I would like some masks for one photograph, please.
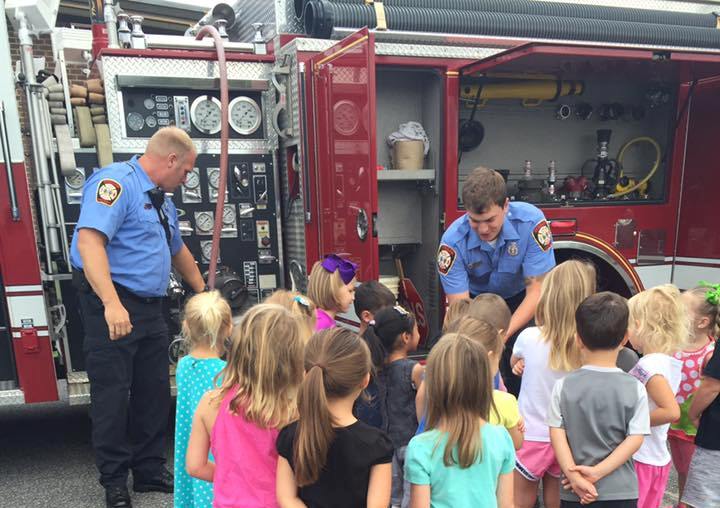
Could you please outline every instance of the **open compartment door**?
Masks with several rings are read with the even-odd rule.
[[[310,60],[315,123],[317,191],[320,220],[320,255],[336,253],[359,264],[358,279],[363,280],[378,279],[378,240],[375,225],[377,209],[376,143],[375,134],[375,77],[374,36],[365,28],[344,39],[329,49]]]
[[[678,217],[676,253],[673,270],[673,282],[683,289],[695,287],[702,280],[714,283],[720,282],[720,229],[718,225],[715,204],[717,200],[717,176],[720,171],[720,161],[717,155],[717,145],[720,138],[720,123],[717,119],[717,114],[720,110],[720,76],[697,82],[691,91],[691,100],[688,109],[687,139],[680,206]]]
[[[681,82],[711,78],[720,72],[720,54],[710,54],[700,52],[645,48],[630,48],[608,45],[567,44],[553,43],[529,43],[520,45],[469,64],[459,70],[462,76],[475,76],[490,72],[501,72],[506,73],[527,72],[528,68],[540,73],[562,78],[566,67],[574,63],[605,60],[608,72],[623,72],[629,78],[637,79],[649,75],[670,81]]]

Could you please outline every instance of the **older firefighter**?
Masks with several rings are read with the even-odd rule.
[[[107,507],[131,507],[127,484],[128,471],[132,468],[135,492],[173,492],[174,478],[165,467],[166,442],[165,437],[170,405],[170,391],[168,369],[168,331],[163,315],[163,304],[172,264],[195,291],[203,291],[205,284],[190,252],[181,239],[175,206],[165,195],[180,185],[192,170],[197,153],[189,136],[180,129],[169,127],[160,130],[151,138],[143,155],[124,162],[115,163],[95,173],[85,184],[80,215],[72,241],[71,256],[85,333],[84,346],[87,372],[91,387],[92,438],[101,483],[105,489]]]
[[[541,210],[531,204],[520,202],[509,202],[505,181],[498,172],[480,166],[474,170],[463,184],[462,198],[466,214],[454,221],[444,233],[437,255],[438,272],[449,303],[457,299],[473,297],[481,293],[494,293],[504,298],[513,312],[509,328],[506,332],[509,342],[501,364],[502,373],[509,390],[516,394],[519,389],[519,381],[511,372],[508,361],[515,335],[533,318],[539,297],[542,277],[555,266],[550,228]]]

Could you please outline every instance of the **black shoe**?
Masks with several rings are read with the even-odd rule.
[[[132,508],[130,496],[127,487],[123,486],[109,486],[105,488],[106,494],[106,504],[107,508]]]
[[[134,476],[133,489],[136,492],[155,492],[174,493],[174,476],[168,470],[163,467],[155,475],[146,477],[144,476]]]

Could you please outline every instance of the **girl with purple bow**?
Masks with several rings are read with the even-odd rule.
[[[325,256],[322,260],[315,263],[310,273],[308,285],[308,296],[317,306],[316,310],[317,320],[315,329],[320,330],[336,326],[335,319],[337,314],[347,312],[354,301],[354,296],[356,280],[357,264],[342,258],[335,254]]]

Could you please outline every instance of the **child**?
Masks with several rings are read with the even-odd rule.
[[[630,373],[644,384],[648,393],[650,413],[651,435],[645,439],[641,448],[633,456],[638,477],[639,491],[638,508],[658,508],[662,501],[671,466],[671,457],[667,449],[667,436],[669,424],[680,417],[680,408],[675,399],[681,380],[682,362],[671,356],[683,348],[689,334],[689,319],[677,288],[669,284],[655,287],[635,295],[629,300],[630,318],[630,342],[643,356]]]
[[[504,299],[498,295],[491,293],[484,293],[476,296],[470,304],[468,311],[468,315],[491,324],[501,333],[504,338],[509,327],[512,315],[511,311]],[[494,389],[506,392],[508,391],[498,370],[493,380]],[[502,356],[500,360],[501,365],[508,365],[512,349],[503,347]]]
[[[449,325],[453,322],[467,314],[470,308],[471,301],[468,297],[453,301],[449,306],[446,311],[443,323],[443,335]]]
[[[487,351],[477,342],[463,335],[450,334],[442,337],[429,354],[427,368],[428,431],[413,437],[407,447],[405,475],[411,484],[411,504],[413,508],[428,507],[447,508],[513,508],[513,471],[514,451],[512,441],[504,427],[487,423],[492,405],[491,370]]]
[[[341,328],[334,328],[314,334],[305,349],[305,376],[298,395],[299,420],[283,428],[277,440],[277,450],[280,456],[277,467],[277,498],[281,507],[307,506],[311,507],[386,508],[390,502],[392,447],[390,440],[383,432],[356,419],[352,413],[353,404],[369,381],[371,365],[369,350],[361,338],[349,330]]]
[[[362,283],[356,287],[355,292],[354,309],[356,314],[360,320],[358,334],[362,336],[367,328],[370,321],[374,320],[374,314],[383,308],[395,306],[396,301],[395,296],[387,287],[375,280],[371,280]]]
[[[499,371],[500,361],[504,345],[503,335],[496,326],[488,322],[479,320],[472,316],[466,316],[450,325],[448,333],[456,333],[464,335],[481,343],[488,352],[493,380]],[[509,432],[516,450],[521,448],[523,441],[523,425],[519,410],[517,399],[511,394],[494,388],[493,393],[493,406],[488,421],[493,424],[504,426]],[[500,301],[505,304],[504,300]]]
[[[389,289],[377,281],[371,280],[358,285],[355,292],[354,310],[360,321],[358,334],[365,340],[370,350],[372,363],[374,367],[372,372],[370,381],[364,395],[358,398],[355,404],[354,413],[358,419],[370,425],[383,430],[386,426],[381,408],[380,394],[376,370],[381,367],[385,360],[385,351],[379,339],[372,333],[367,332],[369,323],[374,321],[374,315],[381,309],[395,305],[395,297]]]
[[[543,497],[546,508],[559,508],[559,478],[561,471],[552,448],[546,418],[554,384],[580,365],[579,352],[575,343],[575,312],[579,304],[595,291],[596,274],[593,265],[577,260],[569,260],[558,265],[544,278],[535,317],[538,326],[525,329],[518,337],[513,349],[511,364],[517,376],[522,372],[523,380],[519,396],[519,406],[526,428],[523,445],[517,454],[515,478],[515,502],[519,508],[531,508],[535,505],[539,480],[543,480]],[[519,369],[524,362],[524,370]]]
[[[467,314],[476,319],[487,322],[493,326],[504,336],[509,327],[512,315],[510,309],[504,299],[498,295],[491,293],[483,293],[478,295],[471,301]]]
[[[185,468],[187,447],[190,435],[193,415],[203,395],[217,386],[214,381],[218,374],[225,366],[225,362],[219,358],[225,353],[224,341],[232,332],[232,317],[230,307],[217,290],[194,295],[185,305],[182,327],[183,335],[189,347],[189,354],[179,360],[176,371],[177,396],[174,452],[176,465],[175,472],[174,507],[212,507],[212,484],[202,480],[191,478]]]
[[[555,383],[547,419],[554,452],[572,490],[561,491],[561,508],[580,508],[583,504],[598,502],[600,506],[611,508],[633,508],[637,507],[638,483],[631,456],[641,447],[645,435],[650,433],[647,392],[639,381],[616,366],[617,357],[627,336],[628,324],[628,310],[626,301],[615,293],[603,292],[586,298],[576,310],[577,344],[582,353],[583,366]]]
[[[277,463],[275,443],[279,428],[287,424],[296,414],[295,396],[303,374],[302,356],[304,344],[299,320],[283,307],[272,304],[260,304],[249,309],[235,329],[226,367],[221,373],[223,379],[221,388],[204,394],[195,414],[186,462],[188,472],[194,477],[214,482],[214,507],[228,507],[261,508],[277,506],[275,494],[275,478]],[[211,447],[215,463],[208,460],[208,451]]]
[[[713,295],[711,287],[698,287],[683,293],[681,298],[685,304],[691,319],[690,343],[684,351],[675,353],[675,358],[683,362],[680,386],[676,398],[681,410],[680,420],[671,424],[671,428],[668,434],[668,441],[673,463],[678,475],[679,500],[681,499],[686,481],[690,463],[694,452],[694,440],[697,430],[688,417],[688,410],[692,402],[694,394],[698,388],[703,370],[713,353],[715,345],[714,339],[716,323],[718,316],[718,306],[708,301],[708,294]],[[679,504],[677,508],[683,508],[683,504]]]
[[[720,504],[720,485],[718,481],[718,467],[720,460],[720,410],[720,357],[717,345],[715,351],[704,370],[701,384],[694,396],[693,402],[689,410],[689,417],[698,428],[695,440],[696,449],[692,459],[686,484],[682,499],[685,504],[694,508],[718,508]],[[712,290],[714,294],[713,299],[716,306],[720,298],[720,292],[716,285]]]
[[[355,263],[341,258],[335,254],[324,256],[324,259],[314,264],[309,277],[308,288],[308,296],[317,306],[316,313],[317,317],[316,330],[320,330],[336,326],[335,319],[337,314],[347,312],[354,300],[357,267]]]
[[[264,300],[264,303],[275,304],[281,305],[291,312],[292,314],[300,319],[302,325],[303,337],[305,344],[314,332],[316,324],[316,308],[314,303],[308,298],[298,293],[294,293],[283,289],[281,289],[274,292]]]
[[[391,502],[392,506],[409,506],[409,492],[403,491],[403,472],[406,447],[418,426],[415,403],[416,393],[425,368],[417,362],[408,358],[408,353],[416,350],[419,340],[419,333],[414,317],[401,306],[390,307],[376,312],[374,324],[367,330],[376,336],[386,352],[384,364],[377,366],[379,375],[379,385],[383,393],[381,400],[385,415],[386,424],[384,430],[388,433],[395,449],[392,465],[393,480]]]

